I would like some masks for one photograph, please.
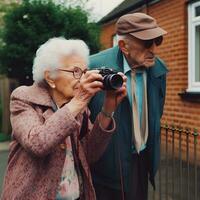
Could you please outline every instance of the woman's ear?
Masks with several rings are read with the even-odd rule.
[[[53,89],[55,89],[56,85],[55,84],[55,80],[52,78],[51,73],[50,71],[46,70],[44,73],[44,78],[49,86]]]
[[[123,53],[124,55],[128,55],[129,53],[127,46],[128,48],[128,46],[125,42],[124,40],[119,40],[118,43],[118,45],[120,49]]]

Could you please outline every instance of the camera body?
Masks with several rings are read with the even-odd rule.
[[[123,85],[123,79],[121,75],[117,74],[117,71],[116,71],[111,68],[103,67],[99,69],[97,70],[99,70],[99,74],[101,74],[103,78],[103,82],[104,90],[115,90],[119,88]]]

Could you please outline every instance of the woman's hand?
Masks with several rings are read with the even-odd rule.
[[[68,104],[70,109],[74,115],[76,115],[86,107],[92,97],[98,92],[102,90],[103,86],[102,80],[103,80],[102,76],[99,74],[99,70],[89,70],[91,71],[87,71],[82,77],[79,82],[79,87],[74,97]]]
[[[110,90],[106,91],[103,107],[103,108],[106,113],[110,113],[114,112],[114,111],[123,99],[127,94],[126,85],[127,78],[123,73],[119,72],[117,73],[122,76],[123,80],[123,86],[116,90]]]
[[[102,90],[103,86],[102,79],[103,79],[101,75],[99,74],[99,70],[89,70],[91,71],[87,71],[80,80],[80,84],[79,89],[76,94],[74,98],[76,98],[78,101],[82,101],[86,103],[86,104],[89,103],[90,99],[98,92]]]

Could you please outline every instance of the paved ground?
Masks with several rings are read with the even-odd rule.
[[[162,153],[160,168],[157,174],[156,179],[156,191],[154,195],[152,189],[150,190],[149,195],[150,196],[149,200],[195,200],[195,195],[197,196],[196,200],[200,200],[200,166],[197,166],[196,174],[195,171],[195,167],[193,163],[188,164],[184,161],[182,161],[180,165],[180,159],[174,159],[174,165],[173,163],[173,159],[169,157],[167,162],[166,162],[164,153],[163,155]],[[197,175],[196,177],[195,179],[195,175]],[[196,184],[195,182],[196,179]]]
[[[7,151],[9,147],[9,142],[0,142],[0,152],[3,151]]]

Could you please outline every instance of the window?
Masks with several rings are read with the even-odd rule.
[[[117,44],[117,35],[115,35],[117,34],[113,35],[112,39],[113,43],[113,46],[116,46]]]
[[[189,4],[188,11],[188,75],[189,73],[188,82],[188,87],[187,91],[190,92],[200,92],[200,2],[195,2],[197,3]]]

